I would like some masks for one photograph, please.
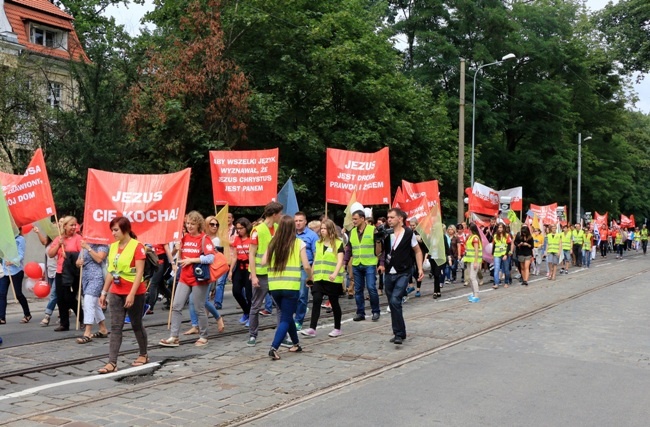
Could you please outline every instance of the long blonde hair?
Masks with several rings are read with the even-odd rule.
[[[320,235],[320,242],[327,245],[335,251],[339,249],[338,248],[337,242],[343,242],[338,238],[338,234],[336,228],[336,227],[333,221],[329,219],[324,219],[321,223],[321,227],[324,225],[327,231],[327,237],[329,241],[328,243],[322,233]]]

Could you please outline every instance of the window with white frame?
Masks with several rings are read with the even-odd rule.
[[[61,83],[53,82],[47,82],[47,98],[46,100],[48,105],[54,108],[60,108],[61,104],[62,87]]]
[[[38,24],[31,23],[30,26],[30,41],[35,44],[51,48],[60,48],[67,49],[67,32],[61,30],[48,27]]]

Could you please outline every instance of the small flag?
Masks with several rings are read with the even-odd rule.
[[[356,194],[356,189],[353,193],[345,210],[344,226],[345,230],[349,231],[353,229],[354,227],[352,220],[353,209],[351,208],[357,203]]]
[[[19,256],[14,232],[12,227],[13,221],[11,217],[2,187],[0,185],[0,257],[15,264],[20,264],[20,256]]]
[[[277,201],[284,206],[283,212],[287,215],[293,216],[299,209],[297,200],[293,184],[290,177],[277,195]]]
[[[446,260],[444,241],[445,238],[439,206],[437,203],[428,213],[425,217],[421,218],[416,228],[416,230],[420,235],[429,252],[429,256],[436,261],[437,265],[441,266],[445,264]],[[422,203],[426,208],[428,205],[427,197],[422,197]]]
[[[227,204],[215,215],[215,219],[219,222],[219,228],[218,235],[221,245],[224,249],[224,254],[227,260],[230,261],[230,245],[228,223],[228,215],[229,205]]]

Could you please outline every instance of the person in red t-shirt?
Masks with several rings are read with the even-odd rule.
[[[234,297],[240,306],[243,312],[242,317],[238,321],[244,325],[248,320],[251,306],[252,286],[248,270],[249,262],[249,249],[251,241],[250,234],[253,226],[247,218],[239,218],[235,224],[235,229],[237,234],[232,243],[230,252],[232,260],[228,279],[232,281],[233,286],[232,291]]]
[[[194,274],[195,264],[199,263],[208,266],[214,261],[215,253],[212,241],[204,232],[205,220],[199,212],[192,211],[186,215],[185,224],[187,231],[183,236],[180,242],[176,242],[172,255],[180,251],[179,263],[181,270],[179,281],[177,285],[172,305],[171,333],[169,338],[160,340],[161,346],[174,347],[179,346],[179,335],[182,318],[182,309],[191,293],[199,324],[199,339],[195,342],[195,346],[204,346],[208,343],[207,335],[208,320],[204,309],[209,285],[209,280],[204,283],[199,283],[196,279]]]
[[[109,337],[109,360],[105,367],[100,369],[97,373],[104,374],[117,371],[117,358],[121,344],[125,318],[128,313],[139,349],[139,355],[131,366],[141,366],[149,362],[147,351],[147,335],[142,321],[146,289],[145,284],[142,280],[146,255],[144,245],[137,241],[131,229],[131,222],[126,217],[116,217],[110,223],[110,228],[113,236],[116,240],[110,247],[107,259],[107,273],[99,301],[100,306],[104,306],[108,294],[108,303],[111,316],[111,333]]]

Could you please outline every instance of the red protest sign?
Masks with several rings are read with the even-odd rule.
[[[210,151],[210,161],[214,204],[219,206],[228,204],[230,206],[263,206],[276,199],[277,194],[278,164],[279,148],[265,150],[243,151]]]
[[[55,207],[49,180],[42,151],[39,147],[36,151],[23,176],[16,175],[4,174],[0,175],[2,182],[6,200],[11,214],[17,226],[20,227],[37,221],[55,214]]]
[[[347,205],[353,192],[357,191],[356,195],[357,201],[365,205],[390,204],[390,185],[389,152],[387,147],[375,153],[365,153],[327,148],[326,175],[326,202],[341,205]]]
[[[530,205],[530,209],[538,218],[543,224],[547,224],[553,225],[558,222],[557,209],[557,203],[549,205],[543,205],[543,206],[532,204]]]
[[[140,242],[155,244],[167,243],[180,238],[185,214],[190,175],[190,168],[180,172],[161,175],[143,175],[112,173],[89,168],[88,173],[83,233],[84,238],[90,242],[107,244],[114,241],[109,226],[111,220],[120,216],[126,217],[131,221],[133,230]]]
[[[499,211],[499,196],[497,192],[491,188],[476,182],[475,182],[469,197],[469,211],[475,213],[493,216],[497,216]]]
[[[439,189],[439,184],[437,180],[434,180],[416,183],[411,183],[402,179],[402,187],[405,201],[409,203],[409,200],[416,200],[426,196],[429,205],[427,211],[436,205],[440,206]]]

